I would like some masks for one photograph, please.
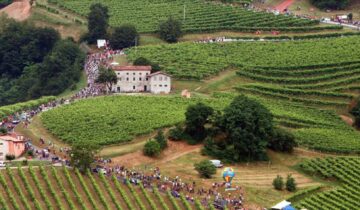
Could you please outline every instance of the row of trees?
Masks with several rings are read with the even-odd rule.
[[[286,182],[285,184],[283,179],[279,174],[273,181],[273,187],[277,190],[283,190],[285,185],[286,190],[290,191],[288,192],[292,192],[296,191],[297,187],[296,187],[297,185],[294,178],[293,178],[291,174],[290,173],[287,177]]]
[[[196,143],[204,141],[204,147],[202,152],[207,155],[213,156],[228,162],[235,162],[259,160],[267,160],[266,149],[269,148],[276,151],[291,152],[296,145],[294,136],[285,130],[274,127],[273,118],[272,114],[262,105],[256,101],[243,96],[237,96],[229,106],[224,109],[223,113],[217,112],[210,107],[201,103],[194,105],[188,107],[186,113],[185,130],[178,126],[168,132],[171,140],[190,139]]]
[[[99,39],[109,39],[111,47],[114,49],[121,49],[130,47],[136,45],[139,41],[139,35],[134,25],[127,24],[117,27],[112,30],[109,30],[109,21],[110,15],[107,7],[99,3],[90,5],[90,11],[88,15],[88,33],[83,36],[82,39],[87,41],[91,44],[95,43]],[[160,38],[170,43],[177,42],[178,38],[182,35],[181,26],[181,22],[170,17],[166,21],[159,23],[159,34]]]
[[[27,23],[21,23],[8,19],[1,19],[0,42],[0,106],[28,100],[45,95],[56,95],[62,92],[69,87],[75,87],[76,82],[80,79],[83,64],[85,56],[71,39],[62,40],[58,32],[51,28],[39,28]]]
[[[335,9],[337,10],[344,9],[349,5],[350,1],[351,0],[311,0],[311,3],[315,6],[321,9]]]

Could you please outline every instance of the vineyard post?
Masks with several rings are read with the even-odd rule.
[[[186,4],[184,3],[183,15],[183,19],[185,22],[186,16]]]

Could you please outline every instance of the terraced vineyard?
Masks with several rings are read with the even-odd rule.
[[[152,61],[157,63],[167,72],[178,78],[191,79],[202,79],[217,74],[222,71],[229,68],[239,68],[242,70],[246,67],[254,67],[247,71],[242,71],[250,77],[258,72],[263,74],[257,74],[259,79],[265,79],[258,76],[269,77],[269,83],[277,81],[270,81],[271,78],[284,72],[276,71],[281,69],[288,70],[294,69],[303,70],[283,75],[293,79],[283,81],[282,84],[290,86],[296,86],[303,81],[297,81],[297,77],[302,74],[311,75],[313,78],[311,82],[315,84],[317,79],[338,80],[338,84],[346,84],[343,78],[352,78],[354,82],[359,75],[360,47],[360,37],[356,36],[354,37],[336,38],[316,40],[280,42],[258,42],[254,43],[244,42],[200,44],[184,43],[172,45],[162,45],[138,47],[136,54],[134,49],[128,50],[128,59],[133,61],[138,57],[145,57]],[[320,84],[329,87],[336,88],[335,84]],[[308,72],[315,68],[321,68],[316,72]],[[342,66],[347,68],[344,72],[340,71]],[[328,69],[325,67],[333,67],[333,69]],[[263,67],[264,71],[260,72]]]
[[[279,15],[277,16],[271,13],[256,12],[237,7],[227,6],[199,0],[134,0],[130,1],[124,0],[109,0],[105,1],[87,0],[50,0],[48,1],[54,3],[63,8],[84,16],[88,14],[90,5],[95,2],[99,2],[109,7],[110,15],[110,25],[117,26],[127,23],[134,24],[137,28],[139,32],[145,33],[154,32],[157,30],[159,22],[171,16],[183,21],[183,30],[186,32],[203,32],[221,30],[254,31],[259,30],[272,30],[274,29],[284,31],[307,31],[324,29],[324,27],[316,26],[319,22],[313,20],[301,19],[288,16]],[[336,26],[330,26],[330,28],[339,28]],[[186,12],[184,20],[184,8]]]
[[[297,202],[295,206],[298,209],[305,208],[311,210],[315,209],[318,210],[337,210],[335,209],[349,210],[360,209],[360,157],[330,157],[323,159],[315,159],[306,161],[300,164],[301,168],[311,174],[318,175],[328,179],[335,178],[342,184],[334,189],[309,196],[304,199]]]
[[[81,209],[85,210],[96,209],[155,209],[166,209],[170,210],[181,209],[185,209],[185,205],[190,205],[190,209],[200,209],[189,203],[173,197],[169,194],[163,193],[142,188],[138,186],[125,185],[114,177],[110,178],[102,176],[93,175],[90,173],[83,175],[77,171],[73,171],[65,168],[47,168],[41,167],[39,168],[24,168],[0,170],[0,209],[8,210],[9,209],[55,209],[68,210]],[[180,208],[174,208],[175,205]]]
[[[65,106],[45,112],[41,116],[43,123],[50,131],[61,139],[69,143],[73,141],[78,141],[82,140],[95,142],[102,145],[118,143],[131,140],[137,135],[146,134],[157,128],[171,126],[186,119],[184,114],[188,105],[200,102],[204,102],[220,110],[231,100],[220,100],[196,98],[190,100],[177,97],[145,97],[123,96],[119,97],[113,96],[110,97],[101,97],[85,100],[78,101],[71,105]]]

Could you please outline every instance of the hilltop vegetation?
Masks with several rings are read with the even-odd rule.
[[[61,40],[58,32],[51,28],[39,28],[27,23],[19,23],[9,19],[5,19],[3,27],[0,33],[0,106],[38,98],[44,95],[56,95],[61,93],[69,87],[74,85],[80,78],[84,56],[76,44],[69,40]]]
[[[259,30],[265,30],[269,31],[274,29],[278,29],[284,31],[309,31],[316,28],[312,28],[320,22],[316,21],[296,18],[281,15],[277,16],[271,13],[255,12],[239,7],[234,7],[227,5],[216,4],[197,0],[187,0],[183,1],[177,0],[134,0],[130,2],[125,0],[109,0],[101,3],[109,7],[110,21],[110,26],[118,26],[124,24],[131,24],[136,26],[137,30],[141,33],[152,33],[156,31],[160,22],[171,16],[183,21],[183,32],[209,32],[219,30],[254,31]],[[98,1],[90,0],[51,0],[50,2],[84,16],[88,15],[89,11],[89,6]]]

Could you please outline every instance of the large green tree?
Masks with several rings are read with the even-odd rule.
[[[346,8],[349,5],[350,1],[351,0],[311,0],[311,3],[317,7],[321,9],[337,9],[337,10]]]
[[[107,37],[107,30],[109,25],[108,23],[109,19],[108,8],[100,3],[95,3],[90,6],[90,11],[88,15],[88,33],[86,38],[88,42],[92,44],[96,42],[98,38],[99,39],[106,39]]]
[[[178,38],[182,35],[182,26],[181,22],[171,17],[170,17],[165,21],[160,23],[159,28],[159,34],[160,38],[166,41],[166,42],[173,43],[177,42]]]
[[[264,106],[256,101],[245,96],[241,95],[236,97],[229,106],[224,109],[224,113],[219,120],[218,124],[222,130],[227,135],[226,142],[228,146],[229,144],[233,153],[233,161],[250,160],[262,160],[266,158],[266,149],[268,142],[272,135],[273,131],[273,116]]]
[[[98,152],[99,148],[98,144],[87,142],[81,142],[81,141],[73,144],[71,148],[71,160],[70,162],[73,167],[78,168],[81,172],[85,173],[88,169],[90,169],[92,163],[94,162],[96,153]]]
[[[117,77],[115,72],[111,69],[103,67],[100,67],[99,71],[99,75],[97,79],[96,80],[97,83],[100,83],[105,84],[108,89],[108,92],[111,92],[112,90],[112,86],[117,83]]]
[[[110,44],[113,49],[120,49],[127,48],[133,46],[135,46],[137,42],[138,44],[139,39],[139,35],[134,25],[123,25],[122,26],[115,28],[110,38]]]
[[[206,136],[205,125],[208,121],[209,117],[213,114],[214,110],[210,107],[202,103],[197,103],[199,104],[189,106],[185,114],[186,119],[185,124],[186,125],[185,132],[195,139],[201,141],[199,140],[203,140]]]

